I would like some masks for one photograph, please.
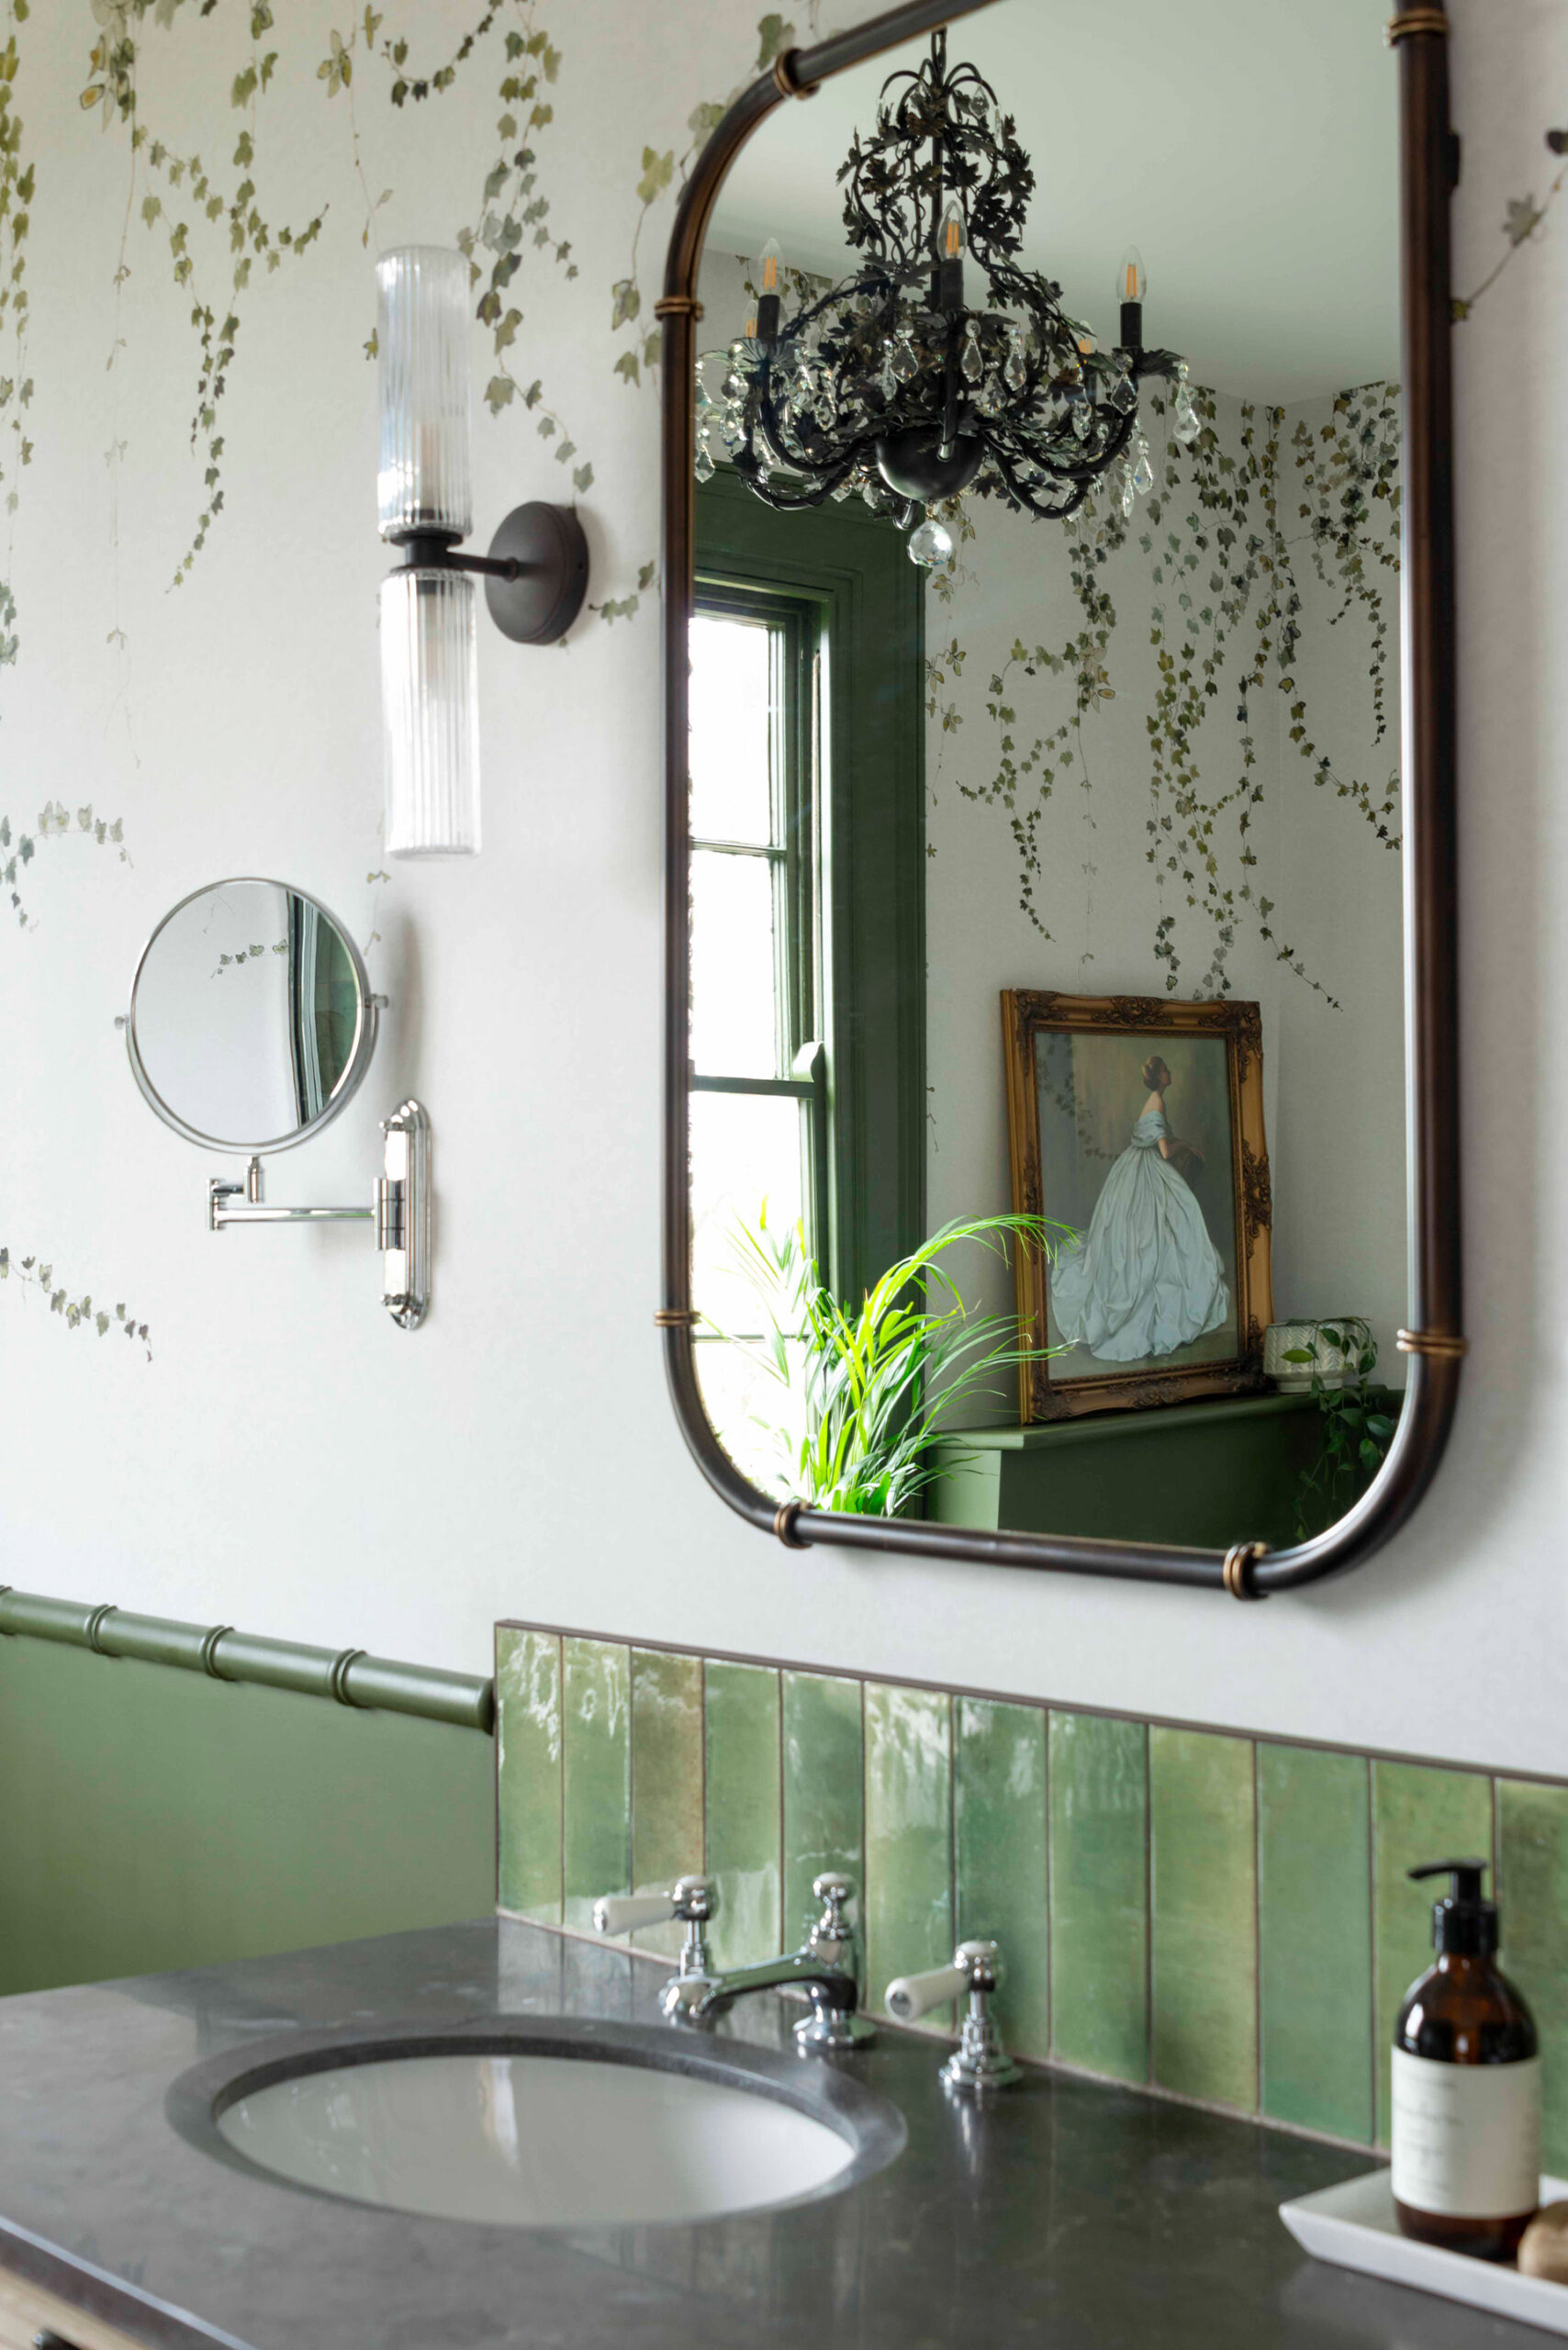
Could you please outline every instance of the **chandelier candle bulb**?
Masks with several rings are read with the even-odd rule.
[[[782,249],[778,238],[770,238],[759,255],[760,288],[754,332],[757,340],[769,343],[777,339],[779,330],[781,311],[781,274],[783,261]]]
[[[1122,348],[1132,354],[1142,350],[1142,307],[1147,292],[1147,277],[1141,256],[1137,248],[1128,246],[1118,269],[1116,283],[1117,298],[1120,306],[1119,341]]]
[[[967,230],[962,208],[956,198],[950,199],[943,216],[938,241],[938,268],[935,307],[950,316],[962,313],[965,305],[964,258],[968,244]]]

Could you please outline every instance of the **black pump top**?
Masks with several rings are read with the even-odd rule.
[[[1433,1942],[1439,1953],[1450,1954],[1484,1955],[1495,1952],[1499,1942],[1497,1905],[1483,1897],[1482,1879],[1488,1863],[1479,1859],[1439,1861],[1406,1872],[1413,1881],[1448,1873],[1450,1877],[1450,1891],[1433,1905]]]

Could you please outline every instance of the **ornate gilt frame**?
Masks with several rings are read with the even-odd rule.
[[[793,1548],[829,1542],[854,1550],[1172,1583],[1256,1600],[1361,1564],[1406,1522],[1433,1481],[1450,1431],[1463,1357],[1457,970],[1454,558],[1449,202],[1458,176],[1458,143],[1449,122],[1446,9],[1436,0],[1405,7],[1388,25],[1399,75],[1403,434],[1402,691],[1409,1306],[1399,1346],[1410,1358],[1406,1401],[1383,1467],[1361,1499],[1325,1534],[1267,1555],[1244,1526],[1226,1551],[966,1528],[778,1506],[741,1474],[721,1447],[703,1409],[694,1358],[689,1195],[689,1008],[687,634],[693,604],[694,441],[699,264],[711,212],[730,163],[759,123],[777,107],[808,96],[824,79],[989,5],[989,0],[911,0],[846,33],[784,55],[731,105],[698,159],[678,207],[656,314],[663,322],[662,487],[664,521],[665,982],[663,1293],[657,1312],[672,1401],[684,1437],[707,1482],[741,1517]]]
[[[1188,1002],[1137,997],[1082,998],[1046,990],[1009,990],[1001,996],[1014,1209],[1023,1214],[1050,1217],[1053,1208],[1045,1194],[1036,1083],[1036,1039],[1042,1033],[1135,1035],[1152,1042],[1177,1035],[1220,1035],[1226,1046],[1239,1344],[1236,1357],[1209,1363],[1087,1378],[1056,1377],[1049,1358],[1020,1363],[1020,1420],[1025,1425],[1110,1410],[1148,1408],[1202,1397],[1257,1392],[1262,1385],[1262,1335],[1272,1316],[1271,1255],[1271,1202],[1263,1112],[1261,1019],[1258,1004],[1243,1001]],[[1022,1348],[1047,1348],[1047,1265],[1040,1250],[1021,1246],[1014,1253]]]

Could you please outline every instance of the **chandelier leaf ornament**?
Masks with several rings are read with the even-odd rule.
[[[792,509],[856,495],[910,531],[911,559],[930,567],[952,558],[954,537],[934,509],[969,488],[1037,519],[1067,519],[1098,483],[1108,479],[1126,515],[1156,478],[1137,403],[1145,377],[1174,379],[1173,426],[1186,443],[1201,430],[1182,358],[1142,346],[1143,263],[1130,250],[1117,273],[1120,342],[1108,352],[1063,308],[1060,285],[1020,262],[1026,211],[1036,185],[1032,163],[991,87],[969,62],[947,69],[946,32],[938,31],[922,67],[890,75],[879,95],[874,130],[855,137],[841,170],[847,242],[863,257],[853,274],[784,319],[778,241],[764,248],[757,314],[736,342],[699,361],[696,475],[704,481],[715,471],[715,438],[753,491],[774,509]],[[715,396],[701,372],[714,359],[727,363],[722,390]],[[970,305],[970,279],[983,278],[982,306]]]

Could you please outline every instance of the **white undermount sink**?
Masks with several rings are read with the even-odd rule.
[[[709,2219],[829,2194],[891,2158],[903,2140],[902,2119],[884,2100],[809,2060],[720,2053],[709,2044],[601,2026],[593,2044],[511,2033],[512,2045],[432,2045],[429,2035],[336,2052],[317,2047],[290,2063],[234,2065],[235,2077],[201,2099],[205,2127],[178,2124],[231,2162],[309,2190],[430,2217],[527,2227],[622,2226]]]

